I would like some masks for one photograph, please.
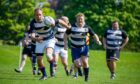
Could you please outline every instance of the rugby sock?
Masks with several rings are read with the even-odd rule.
[[[56,63],[55,61],[53,66],[55,71],[57,68],[57,62]]]
[[[71,75],[74,69],[74,63],[71,67],[70,72]]]
[[[33,70],[36,70],[36,60],[37,62],[36,57],[34,53],[32,56],[32,62]]]
[[[66,75],[69,76],[69,72],[67,68],[68,67],[64,67],[65,69]]]
[[[84,68],[85,80],[85,81],[89,81],[88,80],[89,68]]]
[[[83,75],[82,72],[81,68],[78,68],[78,75],[81,76]]]
[[[50,61],[50,75],[53,76],[54,76],[54,70],[53,69],[54,65],[53,61]]]
[[[42,67],[41,69],[40,67],[41,73],[42,71],[43,76],[47,76],[47,74],[45,68],[46,67]]]

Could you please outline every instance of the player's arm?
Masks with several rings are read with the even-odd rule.
[[[127,32],[122,31],[122,36],[124,40],[120,48],[121,49],[123,49],[126,44],[128,43],[129,39],[126,33]]]
[[[71,27],[71,25],[66,23],[66,22],[60,19],[58,19],[57,18],[56,23],[58,23],[67,28],[68,29],[72,28]]]
[[[71,29],[69,29],[67,30],[66,31],[64,35],[64,49],[67,50],[68,48],[68,44],[67,46],[69,34],[71,33]]]
[[[107,38],[103,37],[103,46],[105,50],[107,46],[106,45],[106,39]]]
[[[97,44],[100,45],[102,45],[101,41],[99,39],[98,35],[94,33],[95,32],[90,29],[92,28],[89,28],[89,34],[95,39]]]
[[[102,45],[101,40],[100,42],[99,38],[97,34],[94,34],[93,38],[95,39],[97,44],[100,45]]]
[[[105,50],[107,47],[106,43],[107,31],[105,31],[103,38],[103,46]]]

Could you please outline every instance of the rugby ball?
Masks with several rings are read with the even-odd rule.
[[[48,16],[44,17],[44,24],[47,26],[55,25],[55,21],[52,17]]]

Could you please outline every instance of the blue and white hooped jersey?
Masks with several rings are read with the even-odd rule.
[[[105,33],[104,37],[106,38],[107,49],[119,49],[122,44],[123,40],[124,39],[128,36],[127,35],[123,30],[118,30],[108,29]]]
[[[57,26],[56,24],[55,30],[56,32],[55,37],[57,40],[56,44],[54,44],[60,47],[64,47],[64,35],[66,30],[67,29],[59,24]]]
[[[37,33],[35,34],[44,38],[44,40],[50,39],[54,37],[53,29],[50,27],[49,27],[46,25],[45,24],[42,20],[42,22],[38,22],[34,19],[33,19],[30,24],[30,28],[29,32],[32,32]]]
[[[92,37],[94,35],[94,31],[92,31],[92,30],[89,26],[85,25],[81,28],[80,28],[75,24],[71,26],[73,27],[65,32],[69,35],[70,35],[71,46],[77,48],[78,48],[82,47],[86,45],[86,41],[87,33],[89,33]]]

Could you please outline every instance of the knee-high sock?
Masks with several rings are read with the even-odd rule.
[[[46,67],[44,67],[40,68],[41,71],[43,76],[47,76],[47,74],[45,68]]]
[[[54,72],[53,68],[54,66],[54,62],[52,61],[50,61],[50,75],[53,76],[54,76]]]
[[[78,68],[78,75],[81,76],[83,75],[82,72],[81,68]]]
[[[32,54],[32,64],[33,70],[36,70],[36,66],[37,58],[35,54]]]
[[[87,81],[88,80],[89,68],[84,68],[85,80]]]

